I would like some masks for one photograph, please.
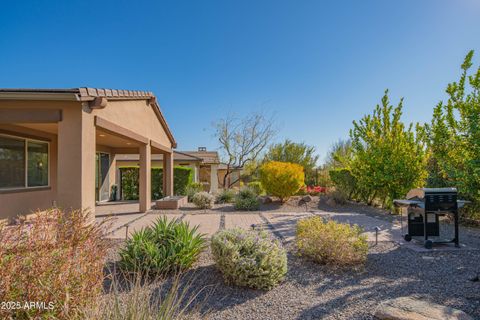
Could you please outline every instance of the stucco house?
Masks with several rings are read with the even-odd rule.
[[[209,151],[204,147],[199,147],[197,151],[173,151],[173,156],[174,166],[182,166],[192,168],[194,173],[193,180],[195,182],[201,183],[208,192],[216,193],[219,189],[223,188],[223,178],[226,172],[226,165],[221,163],[218,152],[216,151]],[[121,181],[121,167],[134,167],[139,165],[139,156],[135,154],[120,154],[115,157],[117,170],[116,175],[116,181]],[[163,167],[163,154],[154,154],[152,157],[152,167]],[[235,168],[227,181],[238,181],[233,185],[238,187],[240,184],[239,180],[241,169]],[[117,200],[121,200],[121,190],[117,194]]]
[[[140,169],[139,194],[139,211],[144,212],[151,208],[150,190],[151,186],[150,173],[153,157],[161,154],[162,165],[165,169],[163,185],[165,195],[173,195],[173,149],[176,143],[154,95],[150,92],[138,91],[86,88],[74,88],[72,89],[0,89],[0,219],[10,218],[22,214],[27,214],[34,210],[53,207],[88,209],[94,212],[97,201],[108,199],[111,186],[117,183],[115,166],[117,154],[137,154]]]

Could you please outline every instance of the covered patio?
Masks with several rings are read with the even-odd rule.
[[[107,201],[116,199],[112,195],[118,183],[115,168],[116,154],[139,154],[139,199],[137,203],[120,204],[114,207],[114,213],[125,210],[129,211],[146,212],[152,208],[151,189],[151,162],[152,154],[162,154],[164,171],[163,180],[163,194],[168,196],[173,194],[173,149],[176,143],[161,112],[154,96],[150,92],[104,89],[80,88],[76,89],[0,89],[0,154],[3,154],[1,175],[3,183],[0,187],[0,202],[9,204],[0,210],[0,218],[8,218],[55,206],[67,209],[81,209],[101,214]],[[39,145],[43,148],[42,154],[33,153],[30,148]],[[44,177],[43,180],[35,180],[35,184],[30,183],[34,176]]]

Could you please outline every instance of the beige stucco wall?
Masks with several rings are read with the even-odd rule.
[[[96,115],[125,128],[133,131],[143,136],[153,140],[171,149],[171,143],[169,140],[165,130],[158,119],[152,107],[146,100],[113,101],[109,99],[107,106],[103,109],[92,110],[90,114],[92,117]]]
[[[31,109],[39,108],[44,109],[62,109],[63,119],[57,124],[48,124],[44,130],[50,130],[52,126],[58,130],[57,135],[41,131],[43,124],[36,125],[37,134],[44,134],[53,137],[50,152],[50,180],[51,186],[49,190],[7,193],[0,192],[0,219],[27,213],[37,209],[45,209],[52,206],[54,200],[59,207],[89,209],[93,212],[95,208],[95,169],[96,137],[95,116],[99,116],[117,125],[130,130],[140,135],[163,145],[171,149],[171,143],[164,129],[152,108],[145,100],[109,101],[106,108],[92,111],[88,106],[88,102],[66,101],[22,101],[0,100],[0,108]],[[115,162],[112,154],[109,176],[110,184],[115,183]],[[32,129],[21,129],[27,131]],[[9,125],[0,125],[4,127]]]

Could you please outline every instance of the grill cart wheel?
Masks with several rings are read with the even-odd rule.
[[[412,240],[412,236],[409,234],[405,234],[404,236],[404,240],[408,242],[410,242]]]
[[[433,245],[433,241],[431,240],[426,240],[424,245],[426,249],[432,249]]]

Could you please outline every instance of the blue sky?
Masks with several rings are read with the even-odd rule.
[[[444,90],[448,82],[458,79],[459,66],[468,50],[475,49],[478,55],[473,59],[478,65],[480,50],[480,1],[465,0],[293,1],[172,1],[71,1],[5,1],[0,12],[0,87],[29,87],[62,88],[86,86],[124,89],[151,90],[156,94],[181,150],[195,149],[198,145],[214,149],[218,146],[213,136],[212,122],[230,112],[242,113],[257,110],[275,114],[279,129],[277,140],[288,138],[314,145],[323,159],[330,145],[338,139],[347,137],[352,121],[373,110],[386,88],[390,89],[391,100],[396,103],[400,97],[405,97],[404,118],[405,122],[430,120],[433,106],[445,96]]]

